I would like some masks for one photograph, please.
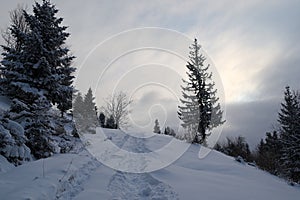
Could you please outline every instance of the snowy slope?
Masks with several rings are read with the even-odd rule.
[[[87,199],[91,200],[96,199],[182,199],[211,199],[215,200],[220,199],[228,199],[232,200],[237,199],[249,200],[270,199],[286,199],[288,200],[299,199],[300,195],[300,188],[290,186],[284,181],[267,173],[250,166],[239,163],[232,158],[215,151],[211,151],[204,159],[198,159],[199,145],[191,145],[181,158],[167,167],[150,173],[127,173],[114,170],[98,162],[88,152],[83,151],[78,154],[72,154],[56,155],[50,158],[29,163],[23,165],[18,167],[7,167],[1,172],[0,179],[0,199]],[[109,139],[124,150],[135,152],[148,152],[156,149],[168,143],[172,138],[162,135],[158,135],[149,139],[138,139],[125,134],[118,130],[109,130],[103,129]],[[4,159],[0,159],[0,163],[4,163]],[[98,138],[97,134],[91,137]],[[118,156],[118,151],[113,153]],[[43,163],[45,169],[43,174]]]

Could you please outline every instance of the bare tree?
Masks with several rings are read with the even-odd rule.
[[[16,37],[14,37],[12,32],[10,28],[14,26],[23,33],[25,33],[29,32],[29,26],[25,19],[24,12],[25,10],[25,13],[28,9],[27,6],[21,5],[23,4],[19,4],[16,6],[18,7],[13,10],[9,12],[10,22],[11,25],[5,29],[1,31],[1,35],[4,41],[8,47],[13,48],[17,51],[20,47],[19,41],[16,41]]]
[[[123,127],[124,128],[128,126],[128,115],[129,115],[131,111],[129,108],[129,107],[132,102],[133,101],[129,99],[126,93],[122,92],[120,92],[108,97],[105,101],[105,105],[101,107],[102,113],[103,111],[106,116],[111,116],[114,118],[116,127],[117,128]]]

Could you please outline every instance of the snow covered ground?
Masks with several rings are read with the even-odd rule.
[[[218,152],[212,151],[203,159],[198,159],[199,145],[191,145],[181,158],[170,165],[162,169],[149,173],[132,173],[117,171],[105,166],[98,161],[88,152],[84,150],[76,154],[59,154],[49,158],[28,163],[18,167],[14,167],[7,163],[4,158],[0,156],[0,199],[86,199],[90,200],[97,199],[140,199],[144,200],[149,199],[180,199],[189,200],[210,199],[215,200],[220,199],[224,200],[229,199],[257,200],[264,199],[280,200],[284,199],[288,200],[299,199],[300,195],[300,188],[296,186],[290,186],[285,181],[249,165],[239,163],[232,158]],[[105,141],[110,140],[117,146],[125,150],[139,153],[154,150],[163,146],[171,140],[170,136],[158,135],[149,139],[137,139],[131,136],[126,135],[118,130],[109,130],[103,129],[107,136]],[[92,136],[97,138],[97,134]],[[118,151],[113,153],[117,155]]]

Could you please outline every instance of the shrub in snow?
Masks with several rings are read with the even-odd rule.
[[[24,161],[28,161],[32,159],[31,158],[30,150],[26,145],[27,139],[25,135],[24,134],[24,130],[22,126],[18,123],[14,121],[10,120],[6,118],[1,118],[0,121],[1,121],[0,128],[0,154],[7,158],[8,161],[16,165],[22,164]]]
[[[244,159],[240,156],[239,156],[235,158],[236,161],[242,164],[246,164],[245,163]]]

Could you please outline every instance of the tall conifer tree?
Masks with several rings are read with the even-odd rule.
[[[187,74],[188,76],[188,80],[183,80],[184,84],[182,87],[182,93],[183,97],[181,100],[182,105],[179,108],[178,114],[180,119],[182,120],[182,126],[186,130],[188,135],[188,139],[192,142],[205,144],[207,137],[210,133],[209,132],[212,128],[216,127],[223,123],[222,117],[223,113],[218,102],[219,98],[216,97],[217,90],[213,88],[215,85],[212,79],[212,73],[208,72],[209,66],[204,64],[206,59],[200,52],[200,47],[196,38],[190,48],[190,52],[189,56],[190,60],[186,66],[188,70]]]

